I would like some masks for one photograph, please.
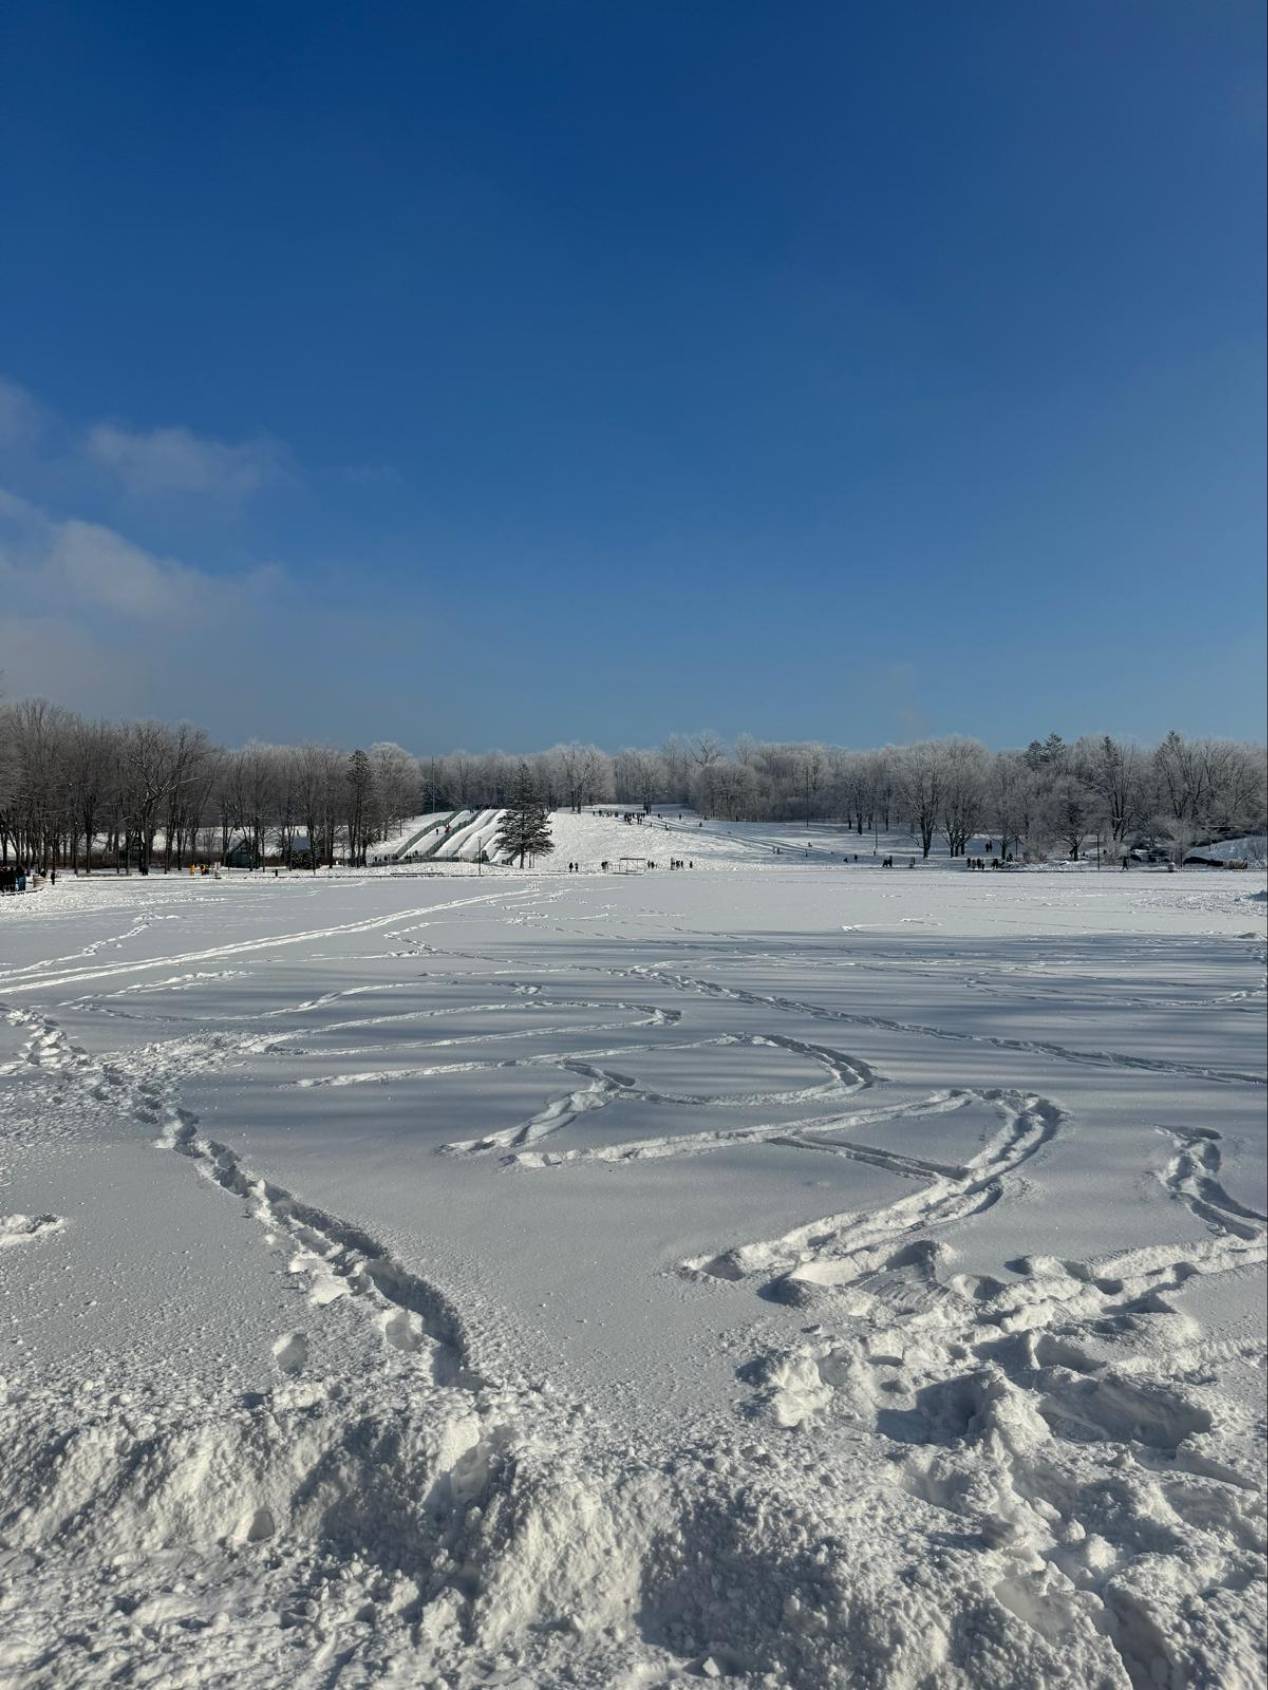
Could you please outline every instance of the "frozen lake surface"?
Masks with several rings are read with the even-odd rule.
[[[655,1686],[711,1680],[747,1686],[1247,1686],[1262,1683],[1266,911],[1252,875],[902,872],[775,853],[749,829],[653,847],[698,851],[700,871],[634,875],[539,873],[73,881],[0,907],[0,1283],[5,1299],[4,1461],[0,1465],[0,1678],[19,1686]],[[609,849],[590,817],[560,824],[560,858]]]

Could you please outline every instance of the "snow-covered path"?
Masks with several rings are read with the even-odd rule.
[[[0,908],[0,1277],[11,1317],[0,1485],[0,1671],[17,1684],[637,1685],[715,1678],[750,1686],[1260,1683],[1263,1479],[1255,1430],[1263,1367],[1265,908],[1233,877],[914,874],[755,860],[762,843],[719,838],[728,875],[375,877],[75,883]]]

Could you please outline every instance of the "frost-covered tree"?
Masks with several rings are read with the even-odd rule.
[[[86,872],[91,872],[93,851],[100,819],[107,813],[112,796],[111,788],[115,771],[114,732],[108,725],[100,722],[76,721],[70,737],[68,764],[72,826],[70,845],[71,866],[77,869],[80,863],[79,842],[83,840],[83,863]]]
[[[296,781],[299,813],[309,840],[309,866],[314,870],[320,865],[333,864],[342,801],[343,755],[332,747],[310,744],[299,747],[296,753]]]
[[[228,812],[231,827],[241,832],[249,848],[252,864],[262,866],[265,858],[268,832],[278,816],[280,792],[277,748],[253,741],[230,754],[226,773],[228,784]]]
[[[1023,756],[1013,752],[998,753],[991,763],[987,778],[984,820],[998,838],[1000,857],[1007,856],[1030,837],[1038,804],[1036,778]]]
[[[1067,747],[1060,734],[1052,732],[1043,741],[1032,740],[1027,747],[1024,756],[1027,765],[1034,773],[1046,769],[1059,769],[1064,763],[1067,752]]]
[[[576,812],[612,792],[611,762],[599,748],[588,744],[571,743],[554,747],[545,756],[549,771],[548,789],[560,805]]]
[[[938,743],[939,785],[938,799],[942,826],[950,857],[964,856],[969,838],[979,829],[985,808],[988,759],[985,750],[977,741],[954,738]]]
[[[943,771],[942,759],[937,743],[926,741],[904,747],[900,753],[896,770],[900,800],[921,843],[923,858],[928,858],[941,813],[943,789],[942,779]]]
[[[663,758],[657,751],[630,748],[619,752],[613,762],[614,795],[619,802],[634,804],[648,811],[658,801],[669,798],[670,782]]]
[[[371,794],[367,819],[368,844],[372,838],[385,838],[391,835],[405,818],[418,812],[421,799],[421,787],[417,762],[406,750],[393,742],[380,742],[371,746],[369,753],[371,772]]]
[[[719,737],[709,729],[693,735],[688,749],[693,769],[692,783],[697,806],[707,817],[715,814],[717,801],[717,771],[725,756],[725,749]]]
[[[163,866],[165,871],[181,867],[195,849],[197,834],[207,802],[214,773],[215,753],[205,730],[183,721],[169,732],[170,760],[170,779],[162,810],[164,839]]]
[[[217,843],[222,856],[240,832],[261,862],[270,851],[293,863],[301,833],[308,834],[311,864],[332,862],[342,845],[351,861],[363,860],[367,847],[418,809],[505,807],[524,763],[547,807],[581,807],[614,794],[630,807],[668,801],[734,820],[804,821],[841,818],[860,835],[910,823],[927,854],[941,831],[953,856],[983,827],[999,837],[1002,850],[1061,848],[1083,856],[1092,837],[1115,857],[1139,842],[1166,842],[1181,862],[1195,844],[1262,834],[1268,803],[1268,769],[1263,746],[1170,734],[1155,748],[1133,746],[1105,735],[1068,744],[1055,733],[1020,750],[988,754],[973,742],[955,738],[865,750],[810,743],[766,742],[741,734],[729,748],[713,733],[671,737],[659,751],[625,750],[613,758],[592,745],[572,743],[521,759],[493,751],[416,759],[399,746],[381,743],[353,758],[331,747],[250,744],[224,752],[190,724],[91,722],[39,699],[0,703],[0,858],[44,865],[150,864],[155,844],[163,837],[162,866],[175,867]]]
[[[373,771],[369,756],[363,749],[355,749],[347,760],[344,782],[348,861],[355,866],[363,864],[368,841],[367,830],[373,794]]]
[[[1121,847],[1129,832],[1143,821],[1148,812],[1149,786],[1147,761],[1137,747],[1105,735],[1079,741],[1074,748],[1075,762],[1082,780],[1096,796],[1102,820],[1113,848]]]
[[[686,806],[691,802],[691,784],[692,762],[691,752],[684,737],[676,734],[670,736],[661,748],[660,754],[666,773],[668,802]]]
[[[813,743],[800,747],[797,759],[797,772],[798,784],[803,802],[805,824],[808,829],[813,816],[818,813],[817,804],[830,776],[830,761],[825,747],[819,744]]]
[[[138,867],[143,874],[149,872],[161,807],[170,794],[177,776],[177,739],[173,731],[160,722],[149,720],[127,724],[121,739],[122,806],[129,840],[136,850]]]

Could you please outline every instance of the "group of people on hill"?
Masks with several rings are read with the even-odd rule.
[[[0,894],[16,894],[27,891],[29,881],[34,881],[34,875],[22,862],[12,865],[0,865]]]

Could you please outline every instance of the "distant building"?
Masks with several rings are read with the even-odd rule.
[[[235,837],[223,855],[223,865],[229,868],[250,869],[257,869],[262,866],[260,858],[250,838],[243,833]]]

